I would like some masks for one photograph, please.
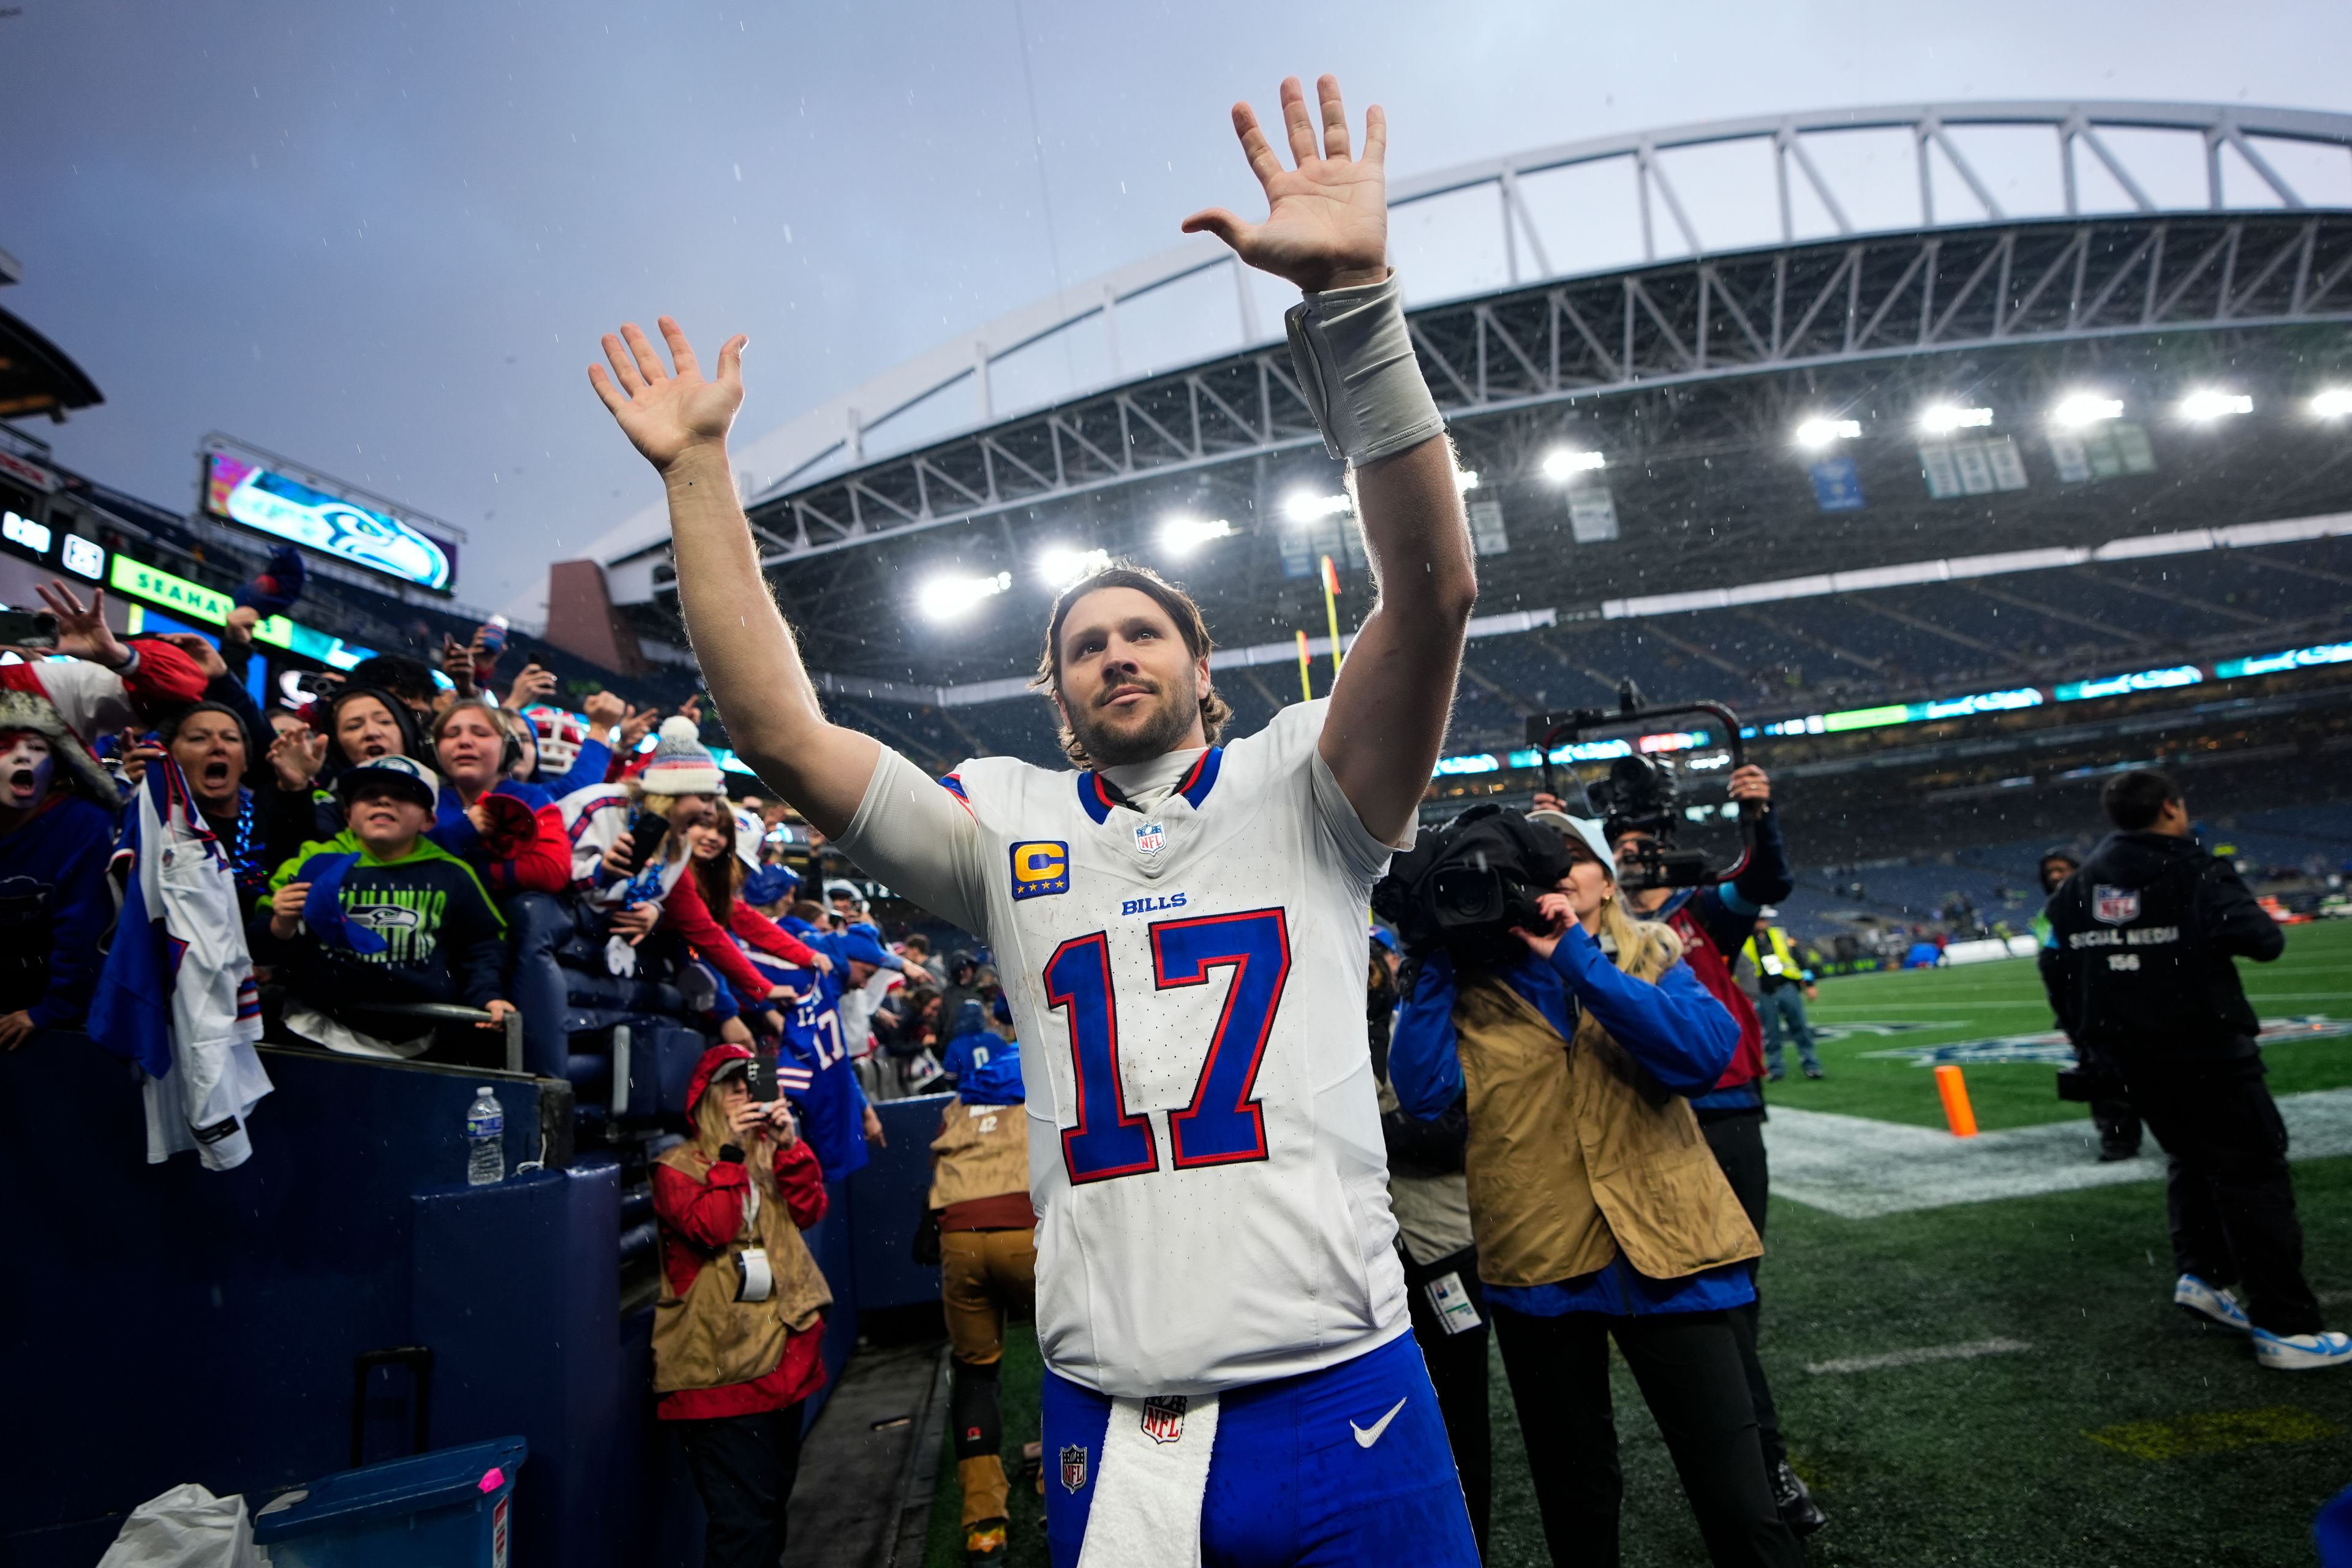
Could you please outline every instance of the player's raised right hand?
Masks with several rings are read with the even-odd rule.
[[[1235,103],[1232,121],[1252,170],[1259,179],[1270,207],[1264,223],[1250,224],[1225,208],[1193,213],[1181,226],[1184,233],[1213,232],[1235,250],[1244,263],[1290,281],[1308,292],[1381,282],[1386,276],[1385,115],[1377,104],[1368,110],[1361,155],[1351,156],[1347,116],[1337,79],[1327,74],[1317,81],[1318,108],[1310,110],[1298,79],[1286,79],[1279,90],[1284,122],[1295,166],[1286,169],[1249,104]]]
[[[588,372],[592,385],[636,448],[656,469],[667,473],[682,457],[698,448],[721,448],[743,396],[740,357],[749,340],[740,333],[728,340],[719,352],[716,379],[705,379],[686,336],[674,319],[663,315],[656,323],[668,348],[674,370],[665,372],[659,352],[635,323],[624,324],[619,334],[607,333],[600,340],[612,369],[592,364]]]

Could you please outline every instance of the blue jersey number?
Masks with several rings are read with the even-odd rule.
[[[847,1052],[842,1040],[837,1013],[829,1005],[820,1011],[819,992],[812,988],[796,1005],[793,1026],[805,1035],[814,1053],[819,1069],[828,1068],[846,1058]]]
[[[1168,1116],[1175,1169],[1263,1160],[1268,1157],[1262,1113],[1254,1097],[1255,1082],[1290,967],[1286,927],[1281,909],[1156,923],[1150,929],[1156,989],[1167,990],[1205,984],[1213,968],[1231,967],[1232,981],[1190,1104]],[[1098,932],[1063,942],[1044,968],[1048,1007],[1067,1012],[1077,1100],[1077,1124],[1063,1133],[1066,1169],[1074,1185],[1157,1169],[1157,1145],[1150,1119],[1126,1110],[1120,1080],[1118,1025],[1105,933]]]

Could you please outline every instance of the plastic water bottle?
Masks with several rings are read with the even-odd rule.
[[[493,1184],[502,1181],[506,1173],[503,1142],[505,1120],[503,1111],[490,1087],[481,1086],[466,1114],[466,1135],[468,1145],[467,1181],[469,1185]]]

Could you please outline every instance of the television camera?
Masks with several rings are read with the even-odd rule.
[[[1577,779],[1586,816],[1601,819],[1611,840],[1630,830],[1643,836],[1619,846],[1617,883],[1627,890],[1695,887],[1731,880],[1744,869],[1753,851],[1759,807],[1754,802],[1742,802],[1738,815],[1741,840],[1740,855],[1727,866],[1717,867],[1705,850],[1675,844],[1685,820],[1680,808],[1680,787],[1674,764],[1663,757],[1631,751],[1612,760],[1605,776],[1588,784]],[[1745,762],[1738,715],[1724,704],[1708,701],[1652,706],[1644,703],[1637,686],[1629,679],[1620,684],[1618,710],[1584,709],[1531,716],[1527,721],[1527,737],[1540,753],[1544,792],[1567,803],[1556,773],[1555,752],[1592,731],[1679,716],[1704,715],[1721,727],[1733,772]]]

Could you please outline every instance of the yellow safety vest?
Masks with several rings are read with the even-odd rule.
[[[1743,946],[1742,954],[1754,967],[1759,977],[1778,977],[1800,983],[1810,983],[1810,976],[1791,949],[1783,928],[1775,926],[1768,928],[1769,952],[1759,957],[1755,939],[1752,935]]]

